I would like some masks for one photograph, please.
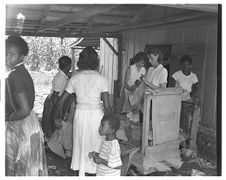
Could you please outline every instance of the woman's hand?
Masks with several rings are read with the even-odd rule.
[[[58,130],[62,128],[62,126],[61,119],[56,119],[55,122],[55,129]]]
[[[159,88],[157,88],[153,90],[155,91],[153,92],[157,93],[161,92],[161,89]]]
[[[141,84],[141,81],[140,80],[136,80],[135,82],[136,88],[140,86],[139,85]]]
[[[145,78],[146,77],[142,74],[140,78],[138,79],[142,82],[140,83],[144,82]]]

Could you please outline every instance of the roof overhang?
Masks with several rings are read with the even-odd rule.
[[[218,18],[218,5],[214,4],[169,4],[171,5],[163,4],[106,4],[49,4],[11,4],[6,6],[6,35],[19,34],[23,36],[64,37],[117,37],[121,31],[137,28],[157,26],[161,25],[198,19]],[[18,20],[17,17],[18,13],[22,13],[25,17],[25,21]]]

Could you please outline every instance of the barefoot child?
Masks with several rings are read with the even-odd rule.
[[[89,153],[89,158],[93,158],[93,160],[97,165],[97,176],[120,176],[122,163],[120,155],[120,148],[117,138],[116,140],[115,132],[119,129],[120,125],[120,120],[119,122],[118,118],[111,114],[107,114],[102,118],[100,127],[99,128],[99,134],[102,136],[106,136],[106,139],[102,142],[100,150],[100,152],[98,153],[94,151]]]

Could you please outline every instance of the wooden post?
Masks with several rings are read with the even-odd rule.
[[[117,39],[118,39],[118,76],[117,81],[113,82],[115,83],[114,86],[114,107],[115,105],[114,109],[114,113],[115,112],[119,115],[121,111],[124,102],[124,98],[123,100],[122,97],[123,94],[120,94],[122,89],[122,66],[123,68],[122,63],[123,65],[122,52],[123,49],[122,44],[122,35],[119,35]],[[124,92],[124,97],[125,97],[125,93]]]
[[[200,110],[200,106],[199,106],[196,104],[195,104],[193,116],[191,131],[191,138],[190,145],[190,149],[196,152],[197,152],[197,144],[196,146],[197,136],[198,130],[200,119],[201,121]]]
[[[117,97],[121,96],[120,95],[120,91],[122,87],[122,82],[123,84],[122,79],[123,79],[122,77],[123,73],[122,75],[123,65],[123,48],[122,35],[119,35],[118,40],[118,83],[119,81],[118,86],[118,92]]]
[[[72,48],[71,47],[71,52],[72,66],[72,75],[74,73],[75,69],[75,63],[74,50],[76,49]]]
[[[144,108],[145,106],[144,110],[143,121],[142,136],[142,142],[141,149],[142,155],[145,155],[145,150],[148,145],[148,137],[149,131],[150,115],[150,106],[151,108],[150,104],[151,99],[149,95],[144,95]]]
[[[117,57],[118,55],[117,49],[116,51],[114,48],[110,43],[104,36],[103,39],[105,42],[113,52]]]

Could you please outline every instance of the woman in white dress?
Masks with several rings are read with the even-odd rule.
[[[73,127],[73,151],[72,156],[71,169],[79,171],[79,176],[83,176],[87,173],[92,174],[96,174],[96,164],[92,160],[88,158],[88,152],[95,151],[99,152],[100,146],[103,139],[98,132],[99,125],[104,114],[104,110],[109,112],[110,108],[109,103],[108,84],[107,79],[96,71],[99,64],[98,56],[95,50],[91,47],[87,47],[80,53],[78,62],[79,72],[74,75],[69,81],[67,86],[59,102],[57,108],[56,113],[53,117],[57,117],[57,113],[61,108],[67,98],[71,93],[75,92],[77,100],[77,104],[74,116]],[[60,127],[61,122],[58,118],[55,123]],[[103,100],[103,106],[101,105]]]

